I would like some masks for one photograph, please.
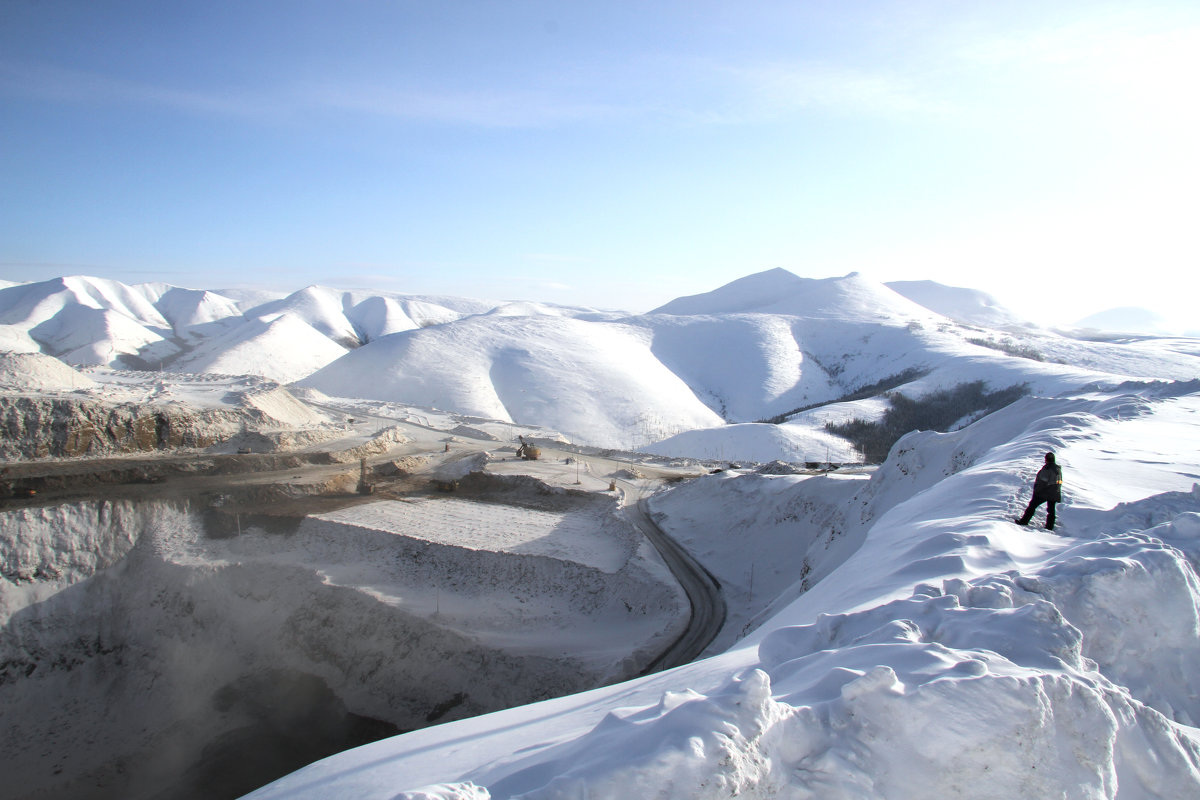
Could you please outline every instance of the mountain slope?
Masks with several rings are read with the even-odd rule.
[[[609,323],[595,323],[554,316],[518,317],[502,315],[470,318],[440,326],[391,335],[357,349],[298,383],[332,395],[400,401],[513,422],[531,422],[557,429],[582,442],[624,447],[640,445],[682,430],[721,424],[720,418],[701,403],[682,381],[653,356],[646,333],[634,327]]]
[[[262,303],[263,293],[216,293],[151,283],[131,287],[83,276],[0,288],[0,343],[12,350],[49,352],[71,363],[268,376],[284,382],[307,378],[328,393],[438,406],[446,410],[556,427],[589,443],[628,448],[691,430],[686,446],[758,461],[766,443],[777,442],[776,457],[817,462],[825,458],[823,423],[881,414],[887,403],[837,402],[842,399],[897,390],[913,398],[983,380],[992,391],[1025,384],[1033,393],[1054,394],[1092,383],[1118,383],[1129,378],[1188,379],[1200,374],[1200,349],[1183,339],[1089,341],[1031,328],[990,329],[961,324],[858,274],[816,280],[777,269],[747,276],[710,292],[672,301],[651,314],[621,318],[614,313],[536,303],[505,303],[312,286]],[[918,281],[897,286],[946,312],[968,320],[1008,320],[982,293]],[[715,431],[719,423],[748,423],[786,418],[792,431]]]
[[[773,269],[739,279],[708,293],[676,299],[654,310],[650,314],[695,315],[718,315],[750,312],[778,314],[814,319],[835,319],[861,321],[888,321],[929,320],[935,316],[929,310],[903,297],[881,284],[854,273],[838,278],[813,279],[801,278],[783,269]]]
[[[947,286],[933,281],[924,280],[920,281],[902,281],[886,282],[886,286],[912,301],[948,318],[967,324],[993,328],[1005,328],[1024,324],[1016,315],[1002,306],[991,296],[978,290]]]
[[[226,374],[253,374],[283,383],[288,383],[308,375],[345,354],[346,350],[301,318],[291,313],[283,313],[266,318],[252,319],[202,344],[193,351],[172,363],[172,371]]]

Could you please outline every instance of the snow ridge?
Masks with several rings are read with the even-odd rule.
[[[569,704],[514,710],[361,748],[262,788],[252,798],[315,798],[309,787],[354,779],[360,798],[392,798],[404,786],[412,797],[615,798],[633,796],[926,798],[930,796],[1163,798],[1200,795],[1200,706],[1192,667],[1200,652],[1200,456],[1170,447],[1195,435],[1200,403],[1194,384],[1131,383],[1070,397],[1030,397],[951,434],[915,433],[901,439],[874,475],[816,478],[743,472],[714,475],[674,490],[652,504],[660,523],[688,532],[687,546],[719,573],[728,598],[759,627],[724,652],[667,673],[592,693]],[[1068,476],[1060,536],[1013,525],[1042,452],[1056,450]],[[759,571],[755,586],[778,599],[761,610],[748,600],[747,560],[761,567],[783,561],[778,576]],[[436,743],[470,739],[473,756],[459,758]],[[365,778],[368,763],[387,764],[387,784]],[[809,576],[788,560],[788,546],[805,554]],[[430,768],[429,752],[443,753],[450,760]],[[845,481],[835,492],[810,481]]]

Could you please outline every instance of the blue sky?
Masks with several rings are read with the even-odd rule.
[[[925,279],[982,289],[1039,323],[1066,323],[1101,309],[1134,304],[1191,320],[1200,274],[1200,100],[1200,5],[1195,3],[1009,2],[494,2],[346,0],[342,2],[71,2],[7,0],[0,5],[0,277],[26,281],[73,273],[210,288],[248,284],[292,290],[310,284],[597,305],[639,311],[775,266],[812,278],[861,272],[882,280]]]

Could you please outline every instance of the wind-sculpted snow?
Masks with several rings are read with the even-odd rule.
[[[616,709],[580,738],[503,764],[499,774],[485,766],[459,782],[399,796],[522,798],[586,797],[590,800],[639,796],[923,799],[933,796],[989,798],[1038,797],[1191,797],[1200,792],[1200,735],[1188,725],[1200,704],[1189,685],[1200,646],[1196,605],[1200,600],[1195,565],[1200,552],[1200,514],[1184,512],[1153,530],[1069,548],[1034,574],[1006,573],[969,582],[956,579],[918,586],[911,597],[856,612],[821,616],[812,624],[775,629],[757,647],[757,663],[712,692],[667,691],[655,705]],[[1200,489],[1183,504],[1200,508]],[[1168,597],[1181,607],[1163,607]]]
[[[1200,702],[1187,687],[1200,645],[1196,612],[1200,592],[1189,556],[1146,533],[1067,550],[1037,575],[1011,573],[970,582],[951,580],[939,587],[921,585],[912,597],[855,613],[823,616],[814,624],[776,629],[758,647],[758,665],[710,695],[667,693],[656,706],[615,712],[583,738],[535,757],[536,766],[509,765],[507,777],[490,784],[491,796],[615,798],[642,795],[652,786],[669,786],[673,797],[933,797],[1187,797],[1200,792],[1200,735],[1169,720],[1188,723]],[[1198,516],[1188,512],[1154,533],[1182,533],[1193,562],[1200,551]],[[1168,687],[1179,694],[1167,700],[1148,686]],[[1164,596],[1183,603],[1182,609],[1161,607]]]
[[[917,433],[903,438],[869,479],[844,476],[840,487],[821,485],[832,479],[736,472],[704,478],[653,501],[654,514],[720,576],[736,624],[752,614],[756,628],[722,654],[665,673],[579,697],[419,732],[344,754],[261,789],[254,798],[309,798],[337,785],[362,798],[621,798],[635,796],[922,800],[929,797],[1183,798],[1200,796],[1200,698],[1194,666],[1200,654],[1200,457],[1191,446],[1200,424],[1200,397],[1192,384],[1130,384],[1071,397],[1029,397],[951,434]],[[1013,525],[1044,451],[1055,450],[1066,476],[1058,531]],[[749,574],[775,599],[764,607],[751,600]],[[794,566],[802,553],[810,575]]]

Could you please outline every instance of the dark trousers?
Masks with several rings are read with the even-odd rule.
[[[1021,517],[1017,520],[1018,524],[1027,525],[1032,518],[1037,508],[1044,502],[1047,504],[1047,510],[1046,529],[1053,529],[1055,522],[1055,513],[1056,501],[1041,497],[1035,494]]]

